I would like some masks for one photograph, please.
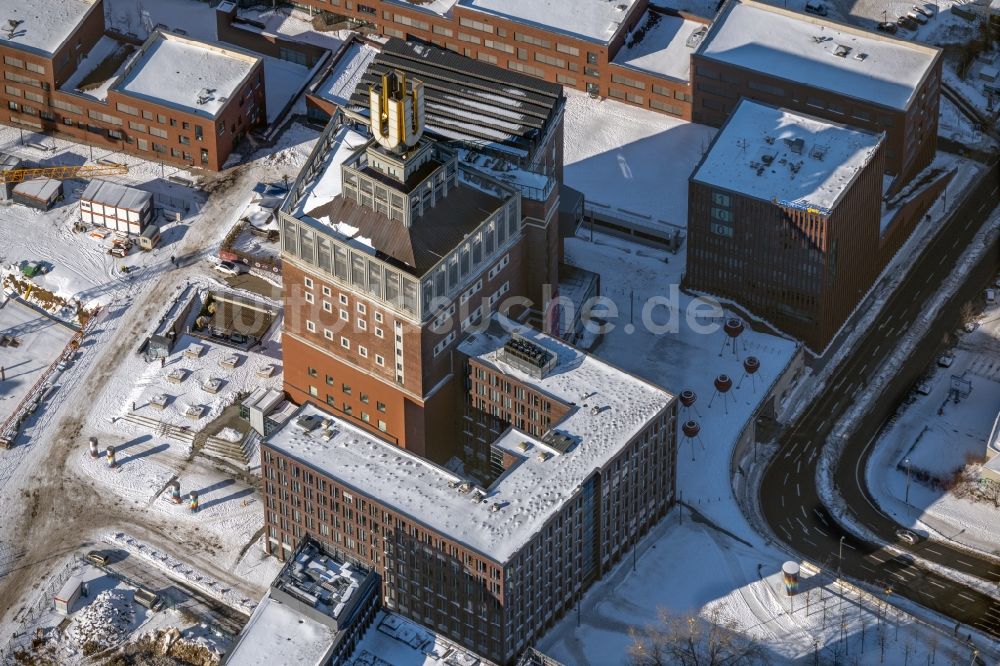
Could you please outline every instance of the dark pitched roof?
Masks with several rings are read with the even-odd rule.
[[[369,102],[368,87],[377,84],[380,76],[393,68],[424,82],[427,130],[444,138],[473,143],[491,143],[506,146],[519,154],[530,155],[564,101],[562,86],[459,55],[436,47],[392,38],[384,46],[359,83],[351,99],[351,105],[367,111]]]
[[[502,200],[475,188],[459,185],[449,190],[448,195],[420,217],[415,219],[410,228],[341,194],[332,201],[308,212],[309,216],[319,220],[326,218],[331,226],[342,223],[359,229],[352,237],[368,239],[379,257],[391,260],[405,270],[418,277],[423,275],[502,205]]]

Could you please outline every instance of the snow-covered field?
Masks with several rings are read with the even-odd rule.
[[[202,429],[227,406],[234,403],[238,394],[251,392],[256,387],[281,388],[280,346],[277,340],[279,333],[278,327],[273,325],[265,352],[238,350],[213,342],[182,334],[162,368],[159,361],[148,362],[135,354],[122,364],[121,371],[107,388],[106,404],[111,410],[107,417],[120,417],[130,413],[180,427],[187,426],[196,431]],[[221,387],[215,394],[205,390],[206,382],[213,379],[222,380]],[[205,349],[199,358],[188,357],[183,352],[199,344]],[[188,407],[203,407],[203,412],[198,418],[188,417],[185,412]],[[275,370],[269,378],[263,378],[256,373],[266,366],[272,366]],[[232,369],[222,367],[221,362],[233,358],[238,359],[238,365]],[[130,433],[134,431],[124,421],[116,422],[116,426]],[[161,409],[154,404],[162,396],[166,396],[166,406]],[[184,378],[178,383],[171,382],[171,375]]]
[[[1000,308],[992,307],[979,320],[980,326],[975,332],[963,334],[954,352],[955,360],[950,368],[936,368],[928,383],[930,395],[917,395],[914,403],[902,408],[893,425],[878,440],[867,470],[868,483],[879,505],[902,523],[928,533],[934,538],[947,539],[987,552],[1000,553],[1000,535],[995,528],[1000,521],[1000,510],[991,503],[957,497],[942,487],[918,480],[925,473],[944,482],[971,462],[985,458],[988,439],[1000,409]],[[950,393],[953,374],[971,383],[971,393],[956,404]],[[909,485],[906,470],[908,464],[911,472]]]
[[[654,226],[660,226],[664,223],[686,227],[687,215],[688,178],[718,130],[610,100],[596,100],[581,92],[567,89],[564,136],[565,183],[586,194],[587,204],[611,214],[638,215]]]
[[[60,355],[74,334],[73,330],[60,324],[13,299],[8,300],[0,293],[0,335],[18,338],[19,346],[0,346],[0,365],[3,369],[3,378],[0,382],[0,424],[9,418],[13,411],[42,374]]]
[[[782,553],[772,548],[746,544],[726,537],[711,526],[696,521],[686,510],[682,518],[676,509],[638,545],[639,555],[634,565],[627,556],[613,573],[595,585],[583,598],[579,613],[571,611],[539,643],[540,650],[563,663],[578,666],[623,664],[632,639],[630,631],[657,625],[660,609],[676,615],[695,614],[703,623],[711,620],[732,622],[762,645],[766,664],[834,663],[855,664],[923,664],[933,651],[942,664],[969,658],[969,650],[909,616],[880,608],[879,600],[833,581],[833,577],[804,568],[797,596],[788,599],[781,578]]]
[[[709,332],[699,332],[697,322],[685,316],[695,299],[677,290],[684,269],[684,257],[597,233],[591,243],[588,230],[581,230],[581,236],[566,240],[566,262],[601,274],[601,294],[613,300],[619,313],[617,318],[607,317],[614,327],[594,350],[596,355],[675,394],[691,388],[699,397],[691,413],[680,408],[679,421],[691,418],[701,423],[700,442],[679,437],[678,490],[686,503],[702,505],[698,508],[731,530],[745,536],[751,533],[731,496],[729,478],[730,457],[734,441],[773,381],[785,370],[797,347],[792,341],[747,329],[738,339],[738,358],[730,345],[723,351],[727,336],[721,328],[722,318],[717,316]],[[648,319],[657,324],[667,324],[667,308],[652,306],[657,298],[668,297],[676,290],[679,308],[677,331],[655,334],[643,322],[644,305],[650,303]],[[734,387],[724,399],[714,395],[714,380],[720,373],[731,376]],[[743,378],[742,360],[751,354],[761,360],[755,381]]]
[[[26,133],[22,145],[18,129],[0,125],[0,151],[15,154],[29,164],[85,165],[106,158],[129,166],[129,174],[102,178],[109,181],[150,191],[158,198],[156,205],[169,207],[174,210],[189,209],[182,220],[162,227],[163,240],[152,252],[141,252],[135,249],[126,258],[115,258],[106,253],[112,239],[101,240],[73,230],[73,225],[79,218],[78,202],[85,185],[82,181],[66,181],[64,185],[65,198],[49,211],[40,211],[16,204],[0,207],[0,256],[3,264],[18,264],[24,261],[44,261],[51,270],[33,280],[35,284],[69,301],[79,301],[85,308],[93,308],[113,301],[128,289],[130,282],[122,273],[121,266],[127,266],[149,276],[169,264],[168,258],[197,216],[204,199],[195,190],[167,181],[167,177],[177,174],[189,175],[175,167],[167,167],[135,157],[96,149],[55,138]],[[55,150],[43,151],[30,144],[55,145]]]

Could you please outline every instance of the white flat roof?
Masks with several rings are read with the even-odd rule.
[[[801,207],[829,210],[858,173],[868,162],[881,141],[880,136],[743,99],[719,133],[704,160],[692,176],[692,180],[765,200],[777,200]]]
[[[337,632],[332,628],[267,596],[258,605],[243,631],[235,648],[227,657],[226,663],[233,666],[319,666],[335,640]]]
[[[747,0],[732,3],[717,19],[698,51],[699,55],[794,82],[823,89],[897,109],[905,109],[915,90],[939,54],[935,49],[770,6]],[[835,55],[843,46],[851,49],[844,58]]]
[[[120,91],[154,101],[179,107],[188,112],[214,117],[237,90],[261,58],[235,50],[158,31],[145,46],[145,51],[131,65],[115,88]]]
[[[706,24],[674,16],[647,11],[633,32],[626,38],[625,43],[612,62],[617,64],[683,81],[689,81],[690,57],[699,43],[695,41],[689,47],[687,42],[697,30],[709,28]],[[637,30],[654,21],[637,43],[633,43]]]
[[[460,6],[503,17],[513,21],[544,28],[551,31],[605,44],[609,42],[637,0],[459,0]]]
[[[558,356],[558,366],[542,380],[536,380],[496,358],[507,338],[483,332],[460,345],[461,351],[562,401],[578,403],[555,428],[578,441],[563,454],[527,434],[511,429],[496,443],[521,459],[494,483],[480,501],[473,500],[474,491],[463,492],[458,485],[466,479],[373,436],[308,404],[298,414],[331,420],[330,430],[303,431],[296,417],[266,440],[269,446],[318,469],[350,487],[448,537],[502,564],[527,543],[576,491],[583,482],[621,450],[633,436],[672,402],[671,394],[546,335],[505,320],[527,338]],[[543,451],[549,455],[545,461],[538,459]],[[492,508],[497,502],[503,507],[496,512]]]
[[[353,43],[345,50],[340,59],[318,86],[315,93],[319,97],[341,106],[346,106],[349,102],[354,91],[378,53],[377,49],[367,44],[361,43]]]
[[[0,10],[0,44],[30,50],[51,56],[72,33],[94,5],[94,0],[3,0]],[[21,21],[11,34],[6,28],[8,20]]]

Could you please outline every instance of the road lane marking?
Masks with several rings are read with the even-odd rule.
[[[796,473],[798,474],[800,473],[801,463],[801,459],[799,459],[796,465]]]
[[[933,548],[926,547],[925,546],[924,551],[932,553],[940,556],[944,555],[938,551],[931,549]]]
[[[783,493],[780,497],[780,499],[782,507],[786,506],[785,505],[785,499]]]
[[[942,589],[947,589],[946,586],[939,583],[931,579],[928,579],[928,582]]]
[[[972,564],[957,558],[955,558],[955,561],[969,567],[973,567],[976,566]]]
[[[799,483],[796,483],[796,495],[799,497],[801,497],[800,488]],[[803,511],[804,513],[804,509],[803,507]]]
[[[963,592],[958,592],[957,595],[975,603],[976,599]]]

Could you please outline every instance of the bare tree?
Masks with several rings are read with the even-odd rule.
[[[693,614],[679,615],[662,608],[658,611],[658,623],[641,629],[631,629],[632,642],[629,648],[627,663],[631,666],[749,666],[766,663],[765,652],[762,646],[744,633],[744,629],[737,622],[724,619],[718,609],[712,609],[704,619]]]

